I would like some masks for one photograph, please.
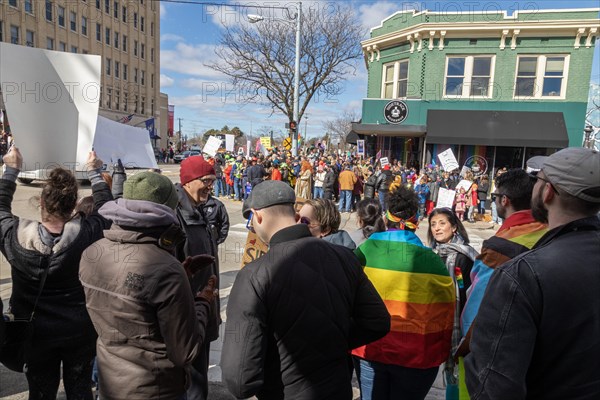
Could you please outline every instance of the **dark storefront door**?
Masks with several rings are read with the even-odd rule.
[[[513,168],[522,168],[523,165],[524,149],[523,147],[496,147],[496,158],[495,165],[496,169],[499,169],[505,167],[508,169]]]

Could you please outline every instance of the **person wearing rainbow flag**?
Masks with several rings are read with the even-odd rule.
[[[374,233],[355,250],[366,274],[383,300],[392,318],[391,331],[383,338],[353,350],[354,362],[361,391],[361,400],[424,399],[434,382],[440,365],[448,358],[450,351],[456,300],[454,282],[440,257],[422,243],[415,233],[418,223],[418,197],[413,190],[404,186],[393,186],[388,195],[385,216],[387,231]]]

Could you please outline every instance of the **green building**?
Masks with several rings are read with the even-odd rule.
[[[550,154],[560,148],[582,145],[594,49],[600,30],[599,9],[521,11],[509,16],[504,12],[459,12],[401,11],[390,16],[371,31],[371,37],[361,43],[368,72],[368,93],[362,104],[362,120],[354,125],[347,141],[365,140],[367,157],[381,151],[382,155],[409,165],[440,163],[436,156],[450,147],[461,165],[470,163],[474,158],[486,160],[488,167],[522,167],[529,156]]]

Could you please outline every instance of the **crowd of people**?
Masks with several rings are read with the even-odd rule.
[[[78,202],[76,181],[70,172],[57,167],[46,181],[39,200],[41,223],[17,218],[10,210],[22,161],[19,151],[13,147],[4,158],[5,170],[0,181],[0,249],[11,265],[13,292],[3,324],[35,314],[33,342],[26,359],[30,399],[56,398],[61,372],[68,398],[91,399],[93,369],[102,399],[209,399],[207,369],[211,343],[219,336],[220,314],[218,245],[228,236],[229,220],[221,196],[241,201],[246,226],[268,245],[268,253],[244,266],[237,274],[227,302],[221,365],[224,383],[236,398],[319,400],[352,398],[351,379],[356,373],[362,400],[425,399],[442,365],[447,399],[467,398],[480,399],[584,399],[600,397],[597,375],[600,359],[600,218],[600,153],[589,149],[571,148],[528,162],[528,170],[503,170],[492,179],[444,172],[434,164],[419,170],[393,161],[389,164],[351,156],[327,155],[317,148],[296,159],[281,152],[248,158],[229,154],[189,157],[180,164],[179,184],[152,170],[127,177],[120,162],[109,177],[98,168],[103,163],[90,153],[87,172],[92,185],[92,199]],[[476,251],[470,244],[465,222],[484,214],[488,195],[501,228]],[[451,207],[437,207],[435,195],[442,188],[454,189],[461,186]],[[356,230],[340,230],[342,213],[356,211]],[[427,242],[423,243],[416,234],[419,223],[427,223]]]

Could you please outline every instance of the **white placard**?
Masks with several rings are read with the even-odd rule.
[[[126,168],[158,168],[153,149],[150,140],[148,132],[145,128],[134,127],[107,119],[101,116],[98,116],[96,132],[94,142],[94,149],[97,155],[106,164],[116,163],[119,158]]]
[[[390,163],[389,162],[389,161],[387,157],[383,157],[379,159],[380,163],[380,164],[382,168]]]
[[[209,137],[202,151],[204,153],[212,157],[214,157],[221,146],[222,142],[222,140],[215,136],[209,136]]]
[[[85,163],[94,140],[100,95],[101,57],[94,55],[75,54],[0,43],[0,85],[14,140],[24,158],[23,171],[43,170],[62,165],[73,170],[85,170]]]
[[[230,134],[226,134],[226,150],[229,151],[234,152],[235,140],[235,135]]]
[[[456,191],[443,188],[439,188],[437,204],[436,202],[436,208],[442,208],[446,207],[451,209],[453,205],[456,193]]]
[[[460,167],[458,162],[451,148],[449,148],[443,152],[438,154],[438,158],[440,161],[444,170],[449,172],[457,169]]]
[[[363,140],[357,140],[357,154],[364,156],[365,154],[365,141]]]
[[[457,185],[455,189],[457,193],[458,192],[459,192],[461,188],[464,188],[467,193],[472,184],[472,182],[468,180],[461,180]]]

